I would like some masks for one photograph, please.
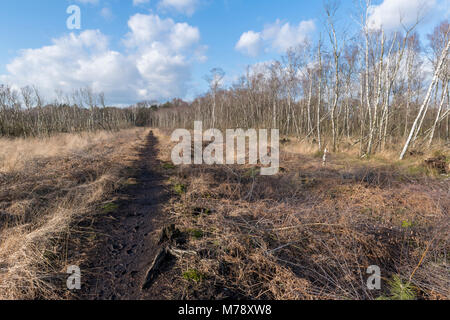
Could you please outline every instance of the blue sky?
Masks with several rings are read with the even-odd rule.
[[[244,71],[245,66],[278,58],[288,46],[297,44],[306,39],[317,39],[319,33],[323,32],[322,17],[323,1],[291,0],[74,0],[16,0],[1,2],[0,20],[0,82],[18,87],[30,84],[38,85],[50,98],[54,89],[59,89],[69,92],[77,87],[90,86],[97,91],[104,91],[110,103],[121,104],[131,103],[145,99],[167,100],[176,96],[189,99],[204,92],[208,86],[202,78],[214,67],[222,67],[226,73],[228,83]],[[424,36],[439,21],[449,17],[449,0],[373,0],[372,21],[394,29],[400,10],[409,21],[419,12],[427,12],[426,18],[418,31]],[[67,7],[74,4],[81,8],[81,30],[67,30],[66,21],[69,16],[66,12]],[[350,17],[356,15],[355,0],[342,0],[341,7],[342,21],[351,29],[356,27]]]

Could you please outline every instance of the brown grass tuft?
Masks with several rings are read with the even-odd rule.
[[[92,236],[93,230],[77,226],[77,221],[88,219],[99,212],[98,208],[100,204],[113,196],[113,192],[123,184],[120,172],[133,159],[136,145],[144,141],[146,131],[142,129],[132,129],[113,133],[102,132],[79,134],[63,134],[44,139],[0,139],[0,299],[53,299],[70,298],[65,287],[67,265],[79,265],[83,259],[76,251],[82,246],[83,238]]]
[[[410,278],[419,299],[450,299],[448,270],[450,189],[450,180],[410,172],[411,163],[401,164],[385,159],[360,160],[355,156],[336,154],[331,156],[330,163],[324,167],[320,158],[314,157],[314,150],[306,150],[295,142],[288,142],[281,153],[283,173],[270,177],[248,175],[251,166],[181,166],[169,172],[171,184],[183,184],[186,188],[186,194],[175,195],[165,208],[171,219],[189,240],[180,249],[197,252],[196,256],[188,255],[179,259],[175,268],[179,276],[169,280],[173,292],[167,292],[165,298],[208,299],[232,298],[253,299],[373,299],[389,295],[388,282],[396,274],[406,281]],[[367,290],[367,267],[377,264],[382,269],[383,285],[381,292]],[[187,270],[198,270],[205,278],[198,283],[186,280],[180,275]],[[158,135],[166,149],[169,142],[161,131]],[[167,153],[162,160],[169,161]]]

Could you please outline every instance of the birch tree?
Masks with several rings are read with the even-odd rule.
[[[425,111],[428,107],[431,95],[441,72],[444,65],[444,63],[447,59],[448,54],[450,47],[450,39],[449,39],[442,53],[438,63],[435,70],[433,78],[429,86],[428,90],[418,114],[414,122],[407,140],[400,155],[400,160],[403,160],[410,146],[411,142],[413,138],[416,133],[416,130],[421,130],[419,123]],[[450,32],[450,26],[446,33]]]

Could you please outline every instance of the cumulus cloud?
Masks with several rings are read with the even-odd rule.
[[[299,45],[307,39],[311,33],[315,31],[315,25],[314,21],[310,20],[301,22],[296,26],[292,26],[288,23],[282,24],[278,19],[277,22],[274,24],[265,28],[263,32],[263,38],[266,40],[271,41],[272,47],[280,52],[286,51],[288,49]]]
[[[380,4],[371,6],[369,9],[369,14],[368,23],[369,27],[376,29],[382,27],[387,30],[394,30],[402,27],[402,24],[406,26],[410,26],[415,23],[418,19],[422,18],[430,12],[436,6],[436,0],[385,0]]]
[[[241,52],[249,56],[253,56],[254,57],[259,55],[263,44],[263,40],[260,32],[249,31],[242,34],[240,39],[236,45],[236,49]]]
[[[266,51],[273,50],[281,54],[291,48],[299,45],[309,38],[310,34],[315,31],[315,24],[313,20],[302,21],[297,25],[291,25],[289,22],[283,23],[278,19],[275,23],[268,25],[260,32],[249,31],[242,34],[240,39],[236,45],[235,49],[249,56],[256,56],[260,54],[262,49]]]
[[[181,96],[185,95],[190,77],[190,68],[192,60],[200,60],[204,57],[198,54],[202,47],[198,45],[200,38],[200,34],[198,29],[185,23],[176,23],[171,19],[162,19],[156,15],[147,15],[137,14],[130,19],[128,24],[131,31],[126,36],[124,40],[125,45],[131,50],[135,52],[133,59],[143,79],[149,86],[138,91],[141,96],[148,96],[157,91],[162,97]]]
[[[199,42],[200,38],[200,33],[197,27],[193,27],[186,23],[176,23],[171,19],[162,19],[156,15],[152,15],[136,14],[129,20],[128,25],[131,31],[126,36],[124,42],[129,47],[141,47],[148,49],[149,45],[165,43],[166,46],[175,50],[189,48],[194,44]]]
[[[86,30],[78,35],[73,33],[53,40],[51,45],[36,49],[22,50],[19,54],[6,68],[8,73],[0,76],[0,81],[16,87],[28,85],[36,85],[48,95],[52,95],[56,89],[69,92],[75,89],[88,86],[97,92],[105,92],[109,103],[129,103],[145,99],[166,99],[176,96],[186,96],[191,75],[191,64],[202,57],[199,30],[185,23],[177,23],[170,19],[163,19],[156,15],[136,14],[130,18],[128,24],[130,31],[124,36],[123,41],[127,49],[126,54],[112,50],[108,38],[98,30]]]

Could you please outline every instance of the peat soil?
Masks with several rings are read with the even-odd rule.
[[[117,209],[112,213],[98,215],[92,225],[96,233],[96,239],[87,252],[86,263],[81,267],[82,277],[82,287],[78,296],[79,299],[100,300],[120,300],[161,299],[161,289],[155,281],[162,271],[170,269],[170,259],[166,258],[156,271],[151,268],[162,249],[160,239],[165,220],[161,206],[170,198],[170,193],[164,186],[165,179],[158,171],[161,165],[157,158],[157,138],[150,132],[144,145],[139,152],[139,159],[131,166],[134,173],[135,184],[130,185],[119,192],[117,205]],[[154,274],[150,276],[154,279],[149,283],[149,269]]]

